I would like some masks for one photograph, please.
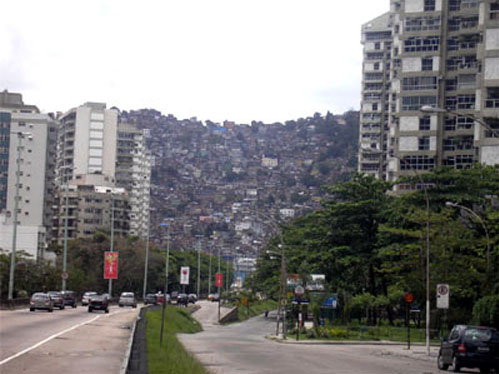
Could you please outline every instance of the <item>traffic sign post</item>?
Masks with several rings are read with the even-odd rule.
[[[406,306],[406,311],[407,331],[407,345],[408,343],[407,349],[410,350],[410,304],[414,301],[414,297],[412,293],[410,292],[405,292],[404,295],[404,299],[407,305]]]
[[[304,288],[300,285],[299,285],[297,286],[296,286],[294,291],[297,298],[298,307],[297,314],[297,341],[299,341],[299,336],[301,329],[302,318],[301,307],[301,298],[304,294],[305,292]]]
[[[437,287],[437,308],[442,309],[448,309],[449,307],[449,301],[450,289],[448,284],[438,284]]]

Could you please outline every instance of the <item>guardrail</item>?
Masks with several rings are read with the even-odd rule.
[[[16,298],[18,299],[6,300],[0,300],[0,310],[11,310],[18,309],[29,306],[30,298]]]

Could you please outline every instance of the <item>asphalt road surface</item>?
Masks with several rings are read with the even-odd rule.
[[[87,307],[79,307],[75,309],[69,308],[62,310],[56,310],[52,313],[41,311],[31,312],[27,309],[12,311],[0,311],[0,373],[4,374],[31,373],[119,373],[126,353],[128,341],[133,324],[140,309],[111,307],[109,315],[99,311],[88,313]]]
[[[337,345],[306,345],[284,344],[265,339],[265,335],[271,335],[275,330],[275,319],[266,320],[263,316],[254,318],[246,322],[223,326],[215,324],[213,320],[214,310],[216,304],[202,303],[202,309],[192,315],[203,324],[204,331],[194,335],[185,334],[178,336],[187,349],[197,357],[208,369],[217,374],[241,373],[250,374],[280,373],[287,374],[337,374],[389,374],[393,373],[408,374],[420,374],[439,373],[434,360],[419,360],[409,357],[402,357],[392,354],[381,346]]]

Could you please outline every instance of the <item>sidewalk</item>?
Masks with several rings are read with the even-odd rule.
[[[297,341],[294,339],[289,339],[283,340],[282,336],[268,335],[266,338],[281,344],[308,345],[362,345],[371,347],[375,352],[376,355],[385,356],[408,357],[414,359],[432,362],[436,362],[439,350],[439,345],[434,345],[430,346],[430,355],[427,354],[426,346],[421,343],[411,343],[410,349],[407,349],[407,343],[388,341],[374,341],[344,340],[340,341],[326,340],[303,340]]]

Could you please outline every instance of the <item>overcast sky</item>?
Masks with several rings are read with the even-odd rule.
[[[0,28],[0,88],[22,93],[25,103],[36,105],[43,111],[66,111],[87,101],[97,101],[124,109],[154,108],[181,118],[197,117],[202,120],[222,121],[232,120],[243,124],[257,119],[266,122],[282,121],[309,116],[316,112],[341,113],[352,108],[359,109],[362,53],[359,30],[363,24],[389,10],[389,0],[185,0],[132,1],[124,0],[92,1],[61,0],[2,1]]]

